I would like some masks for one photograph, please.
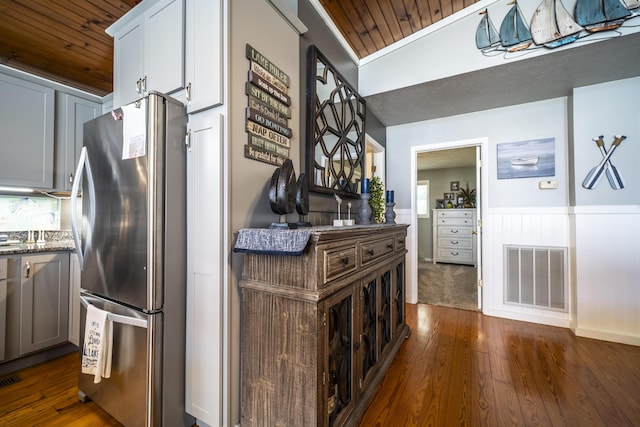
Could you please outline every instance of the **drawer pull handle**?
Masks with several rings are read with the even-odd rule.
[[[460,232],[456,229],[451,229],[451,233],[457,233]]]
[[[457,252],[450,252],[450,255],[454,256],[458,256],[460,254]]]
[[[387,248],[389,249],[393,249],[393,244],[387,244]]]
[[[459,244],[459,241],[450,241],[450,243],[455,245]]]
[[[343,257],[345,258],[341,258],[343,259],[341,260],[344,265],[347,265],[349,262],[349,258],[347,257]]]
[[[401,244],[404,244],[404,239],[401,239],[397,241]]]
[[[367,250],[368,255],[373,256],[374,254],[374,250],[372,249],[368,249],[370,250]]]

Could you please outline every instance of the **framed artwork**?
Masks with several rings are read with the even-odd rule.
[[[497,144],[497,179],[507,179],[535,177],[555,176],[555,138],[546,138],[541,139]]]
[[[453,191],[458,191],[459,189],[459,181],[452,181],[450,184],[450,190]]]
[[[444,193],[444,199],[447,201],[454,201],[455,199],[455,193],[451,192],[447,193]]]

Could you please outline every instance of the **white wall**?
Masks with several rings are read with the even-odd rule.
[[[610,340],[640,345],[640,228],[640,170],[637,163],[640,158],[640,104],[637,96],[640,92],[640,77],[575,89],[573,93],[574,117],[573,131],[575,138],[574,148],[575,206],[572,215],[575,255],[575,285],[576,303],[573,327],[577,335]],[[602,134],[608,149],[615,134],[625,134],[627,138],[610,158],[624,178],[627,186],[621,190],[612,190],[605,177],[593,190],[584,189],[580,184],[589,170],[597,164],[602,157],[591,138]]]
[[[409,208],[411,203],[410,193],[411,171],[405,166],[409,164],[411,147],[445,142],[487,137],[489,142],[488,158],[483,159],[483,167],[488,169],[490,196],[488,200],[488,207],[521,207],[530,206],[568,207],[567,125],[567,98],[558,98],[550,100],[421,122],[389,127],[387,131],[387,187],[396,191],[396,206],[400,208]],[[556,148],[556,176],[543,179],[557,179],[559,185],[557,190],[538,190],[538,182],[544,178],[528,178],[504,180],[498,180],[495,166],[496,160],[496,147],[498,143],[528,140],[554,136]]]
[[[576,89],[571,98],[560,98],[388,128],[387,151],[388,186],[396,190],[396,201],[399,208],[410,208],[410,186],[411,172],[404,166],[411,161],[411,147],[484,137],[488,139],[488,156],[483,159],[483,172],[489,177],[484,189],[488,209],[484,210],[482,242],[483,249],[484,313],[493,315],[572,328],[580,335],[640,345],[640,230],[637,226],[640,216],[640,176],[636,164],[640,154],[640,104],[632,94],[640,93],[640,77]],[[512,306],[503,303],[504,244],[569,247],[568,279],[571,284],[568,313]],[[498,180],[496,166],[496,143],[532,139],[544,137],[556,137],[556,179],[559,185],[557,190],[539,190],[538,182],[549,178]],[[609,188],[606,179],[594,190],[583,190],[581,183],[587,171],[599,162],[601,156],[591,138],[598,134],[612,135],[604,138],[608,145],[616,132],[629,136],[612,158],[624,175],[628,188],[616,191]],[[569,189],[575,193],[576,207],[570,206]]]
[[[600,39],[614,36],[618,33],[608,32],[581,39],[579,43],[571,43],[556,49],[539,48],[531,51],[484,56],[477,48],[475,42],[475,32],[481,17],[477,11],[486,8],[497,30],[511,5],[508,0],[485,0],[456,15],[446,19],[431,28],[440,28],[435,31],[428,30],[410,38],[412,42],[374,59],[364,61],[360,68],[359,94],[367,96],[482,69],[553,53],[595,42]],[[525,21],[529,22],[541,0],[518,0]],[[640,31],[637,25],[638,17],[617,30],[622,34],[628,34]],[[562,2],[568,11],[573,11],[576,0],[563,0]]]

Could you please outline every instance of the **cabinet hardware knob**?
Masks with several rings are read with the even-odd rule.
[[[191,129],[189,129],[185,136],[185,145],[187,149],[187,151],[191,152]]]
[[[73,173],[69,173],[68,176],[69,184],[73,184]]]
[[[344,257],[343,259],[342,257],[342,262],[345,266],[346,265],[349,263],[349,259],[348,257]]]
[[[393,244],[387,244],[387,248],[392,249],[393,249]]]
[[[140,79],[138,79],[136,83],[136,91],[138,95],[141,95],[142,80]]]
[[[367,253],[371,256],[375,255],[374,254],[374,250],[373,249],[369,249],[368,251],[367,249]]]
[[[27,279],[30,278],[31,269],[31,265],[30,262],[26,262],[25,266],[26,268],[26,277]]]
[[[451,244],[459,244],[459,241],[450,241]]]
[[[472,231],[472,235],[477,235],[478,234],[477,231]]]

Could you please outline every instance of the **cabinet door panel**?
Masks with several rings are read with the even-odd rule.
[[[156,10],[150,10],[146,23],[146,43],[144,53],[145,57],[144,78],[146,78],[145,91],[158,91],[164,93],[170,93],[184,87],[184,0],[175,0],[167,4],[163,4]]]
[[[379,275],[379,305],[378,320],[379,354],[383,355],[392,338],[392,321],[391,317],[392,307],[392,274],[391,270],[386,270]]]
[[[189,114],[206,108],[222,104],[223,65],[222,67],[223,46],[222,42],[223,38],[224,25],[222,19],[222,2],[218,0],[187,0],[186,7],[186,46],[185,59],[186,85],[189,93],[187,107]]]
[[[354,370],[353,349],[354,323],[353,319],[354,311],[353,288],[348,288],[327,299],[324,312],[327,347],[325,376],[326,380],[326,399],[327,405],[325,413],[328,417],[326,425],[330,426],[339,425],[352,410],[354,403]]]
[[[363,281],[360,287],[360,306],[358,313],[360,317],[359,321],[361,329],[360,334],[359,361],[358,369],[359,375],[359,388],[361,389],[366,386],[369,375],[373,370],[378,360],[377,345],[378,347],[377,309],[378,289],[376,277],[377,276],[373,275]]]
[[[69,264],[69,254],[47,254],[43,255],[23,256],[21,266],[21,285],[20,289],[21,301],[21,316],[20,355],[43,349],[53,345],[65,342],[68,336],[68,296],[69,284],[68,280]]]
[[[144,76],[144,27],[140,21],[137,21],[126,30],[116,36],[114,42],[114,108],[131,103],[140,97],[135,84]]]
[[[31,187],[47,189],[53,188],[54,144],[54,89],[6,75],[0,74],[0,129],[2,130],[3,148],[0,158],[0,185]]]

